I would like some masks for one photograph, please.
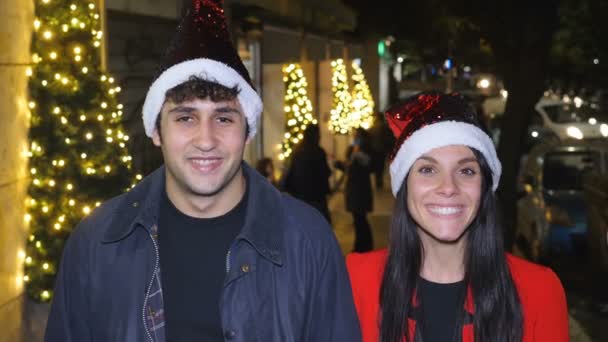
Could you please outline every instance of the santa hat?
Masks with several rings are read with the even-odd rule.
[[[429,92],[416,95],[390,109],[385,113],[387,121],[396,139],[396,145],[390,156],[390,170],[392,191],[395,196],[401,188],[406,176],[414,162],[425,153],[433,149],[450,145],[464,145],[475,149],[482,153],[492,172],[492,189],[496,192],[501,174],[501,164],[497,156],[493,142],[484,129],[477,115],[462,95],[458,94],[443,94],[436,92]]]
[[[165,101],[165,93],[174,87],[187,81],[194,76],[232,88],[236,86],[240,91],[237,98],[243,109],[249,128],[249,137],[253,137],[256,133],[257,123],[262,111],[262,100],[254,89],[248,73],[232,43],[228,31],[221,0],[192,0],[192,5],[187,11],[179,26],[171,44],[160,67],[160,71],[149,89],[144,102],[142,114],[146,135],[152,138],[157,118]]]

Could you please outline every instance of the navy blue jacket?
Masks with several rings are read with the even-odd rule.
[[[344,260],[332,231],[327,223],[317,211],[297,200],[278,191],[259,174],[243,163],[249,189],[245,224],[227,254],[224,286],[220,302],[220,313],[226,341],[332,341],[357,342],[361,340],[359,326]],[[45,342],[104,342],[135,341],[165,342],[164,316],[156,228],[161,191],[164,184],[164,167],[147,177],[132,190],[105,203],[79,224],[67,243],[58,275],[45,338]]]

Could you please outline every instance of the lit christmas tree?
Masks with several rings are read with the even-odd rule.
[[[351,95],[349,91],[347,72],[343,59],[338,59],[331,62],[332,72],[332,82],[333,104],[330,114],[329,129],[336,134],[347,134],[351,128],[349,114],[351,107]]]
[[[355,129],[360,127],[364,129],[368,129],[373,125],[374,103],[371,92],[361,68],[357,62],[353,61],[352,64],[353,73],[352,77],[353,83],[353,87],[351,104],[350,123],[351,129]]]
[[[25,259],[25,281],[28,294],[33,298],[40,301],[50,300],[64,244],[71,231],[79,221],[103,201],[126,190],[132,185],[131,158],[126,147],[129,138],[121,128],[122,105],[117,103],[116,95],[122,89],[114,83],[114,79],[100,69],[100,50],[102,35],[99,10],[94,3],[75,0],[37,0],[36,4],[32,50],[33,68],[28,68],[31,116],[29,162],[31,181],[28,191],[26,222],[30,232]]]
[[[308,98],[306,89],[307,83],[301,66],[297,64],[283,65],[283,79],[285,86],[286,92],[284,100],[284,109],[286,121],[284,138],[282,144],[282,151],[278,159],[283,160],[289,157],[293,151],[294,146],[302,139],[303,135],[302,133],[309,124],[317,124],[317,120],[313,118],[311,101]]]

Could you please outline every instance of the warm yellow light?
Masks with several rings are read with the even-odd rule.
[[[86,25],[85,24],[84,22],[81,22],[79,25],[80,28],[83,29],[84,29]]]
[[[107,105],[108,106],[106,102],[102,102],[101,105],[101,107],[105,109],[106,107],[107,109]]]
[[[81,155],[80,155],[82,159],[86,159],[87,155],[86,153],[81,153]]]
[[[61,111],[60,107],[56,107],[53,109],[53,113],[55,114],[59,114]]]
[[[141,174],[137,174],[135,178],[138,180],[144,179],[143,178],[143,176]]]
[[[74,58],[76,62],[80,62],[81,60],[82,59],[80,55],[75,56]]]
[[[64,32],[68,32],[69,28],[69,26],[65,24],[64,24],[60,27],[62,27],[62,31]]]
[[[41,82],[42,85],[46,87],[48,83],[48,81],[44,80]]]
[[[63,160],[59,160],[58,163],[59,166],[62,167],[65,165],[65,161]]]
[[[32,217],[30,214],[25,214],[24,216],[24,220],[27,224],[28,223],[31,221]]]
[[[66,187],[67,190],[72,190],[73,189],[73,185],[71,184],[67,184]]]
[[[63,215],[58,218],[58,219],[60,222],[64,222],[65,220],[65,215]]]
[[[75,201],[72,199],[71,198],[68,202],[68,203],[70,206],[74,206],[75,205]]]
[[[67,118],[66,118],[62,116],[60,120],[62,124],[65,124],[63,125],[67,124],[68,121]],[[69,138],[66,138],[66,144],[69,140]]]
[[[81,69],[84,74],[88,73],[88,68],[86,67],[84,67]]]
[[[49,0],[43,0],[41,1],[45,4],[47,4],[51,1]]]
[[[98,121],[103,121],[104,118],[103,115],[99,114],[97,117]]]
[[[42,245],[41,241],[37,241],[35,245],[37,249],[38,248],[41,248],[42,246]]]
[[[53,60],[57,58],[57,53],[53,51],[53,53],[52,51],[49,55],[52,60]]]
[[[55,181],[54,180],[50,180],[49,183],[50,186],[53,187],[56,185]]]
[[[94,47],[99,47],[100,46],[100,42],[98,41],[96,41],[93,43]]]
[[[63,79],[62,77],[61,83],[65,85],[66,84],[68,83],[68,79],[64,77]]]
[[[75,8],[77,8],[75,4],[71,4],[70,7],[70,9],[73,11],[77,9]]]
[[[86,116],[83,114],[84,115],[80,115],[80,117],[79,117],[81,121],[85,121],[86,120]]]
[[[104,168],[107,173],[111,172],[111,167],[109,166],[105,166],[105,168]]]
[[[112,137],[108,137],[107,136],[106,141],[109,143],[113,142],[113,138]]]
[[[34,22],[34,27],[37,31],[40,28],[41,24],[40,20],[36,19]]]
[[[44,291],[42,291],[41,296],[44,299],[49,299],[50,295],[50,293],[46,290]]]
[[[26,274],[23,278],[24,281],[27,282],[30,280],[29,276],[27,275]]]
[[[78,46],[74,48],[74,53],[76,54],[80,54],[82,50],[80,50],[82,49]]]
[[[114,78],[112,77],[111,77],[108,79],[109,83],[113,83],[114,82]]]
[[[18,255],[19,259],[23,260],[24,258],[25,260],[26,255],[24,251],[23,250],[19,250]]]
[[[49,209],[48,206],[44,206],[43,205],[42,210],[44,213],[48,213]]]
[[[92,133],[89,132],[85,134],[85,138],[88,140],[91,140],[93,137]]]
[[[93,10],[95,7],[96,6],[92,3],[89,4],[89,9]]]
[[[31,77],[33,73],[32,69],[31,67],[27,67],[26,70],[26,76]]]
[[[88,215],[91,211],[90,207],[86,206],[84,207],[83,208],[83,213],[86,215]]]
[[[49,267],[48,263],[44,263],[42,267],[43,267],[44,270],[48,270],[49,268]]]
[[[37,173],[37,169],[35,168],[31,168],[30,172],[33,176],[34,175]]]
[[[28,105],[30,109],[34,109],[36,107],[36,103],[32,101],[30,101]]]
[[[53,36],[52,32],[47,30],[43,34],[43,38],[47,40],[50,40]]]
[[[61,225],[59,223],[55,223],[54,225],[54,229],[56,230],[60,230],[61,229]]]
[[[25,260],[26,264],[31,264],[32,262],[32,258],[29,256],[27,256]]]

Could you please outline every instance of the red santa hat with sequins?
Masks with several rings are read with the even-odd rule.
[[[232,43],[230,38],[224,13],[222,0],[192,0],[191,6],[187,10],[167,51],[158,75],[150,87],[146,96],[142,111],[145,130],[147,136],[152,137],[154,132],[157,118],[165,101],[165,95],[168,90],[187,81],[192,76],[197,76],[230,88],[237,86],[239,90],[238,99],[243,109],[249,128],[249,137],[253,137],[257,129],[257,124],[262,111],[262,100],[254,89],[249,74]]]
[[[464,97],[459,94],[443,94],[436,92],[426,92],[414,96],[386,111],[385,115],[388,123],[396,139],[396,144],[389,158],[392,193],[396,196],[402,185],[413,163],[422,155],[436,148],[452,145],[464,145],[478,150],[485,158],[492,172],[492,188],[496,192],[501,174],[501,164],[497,156],[495,147],[490,137],[483,128],[480,119]]]

